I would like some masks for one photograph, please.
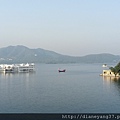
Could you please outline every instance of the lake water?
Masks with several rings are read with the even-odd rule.
[[[120,80],[114,80],[111,78],[104,78],[98,75],[102,73],[102,64],[36,64],[36,72],[34,73],[19,73],[11,74],[13,73],[6,74],[0,73],[0,113],[119,113],[120,111]],[[65,68],[67,71],[64,73],[58,73],[58,68]]]

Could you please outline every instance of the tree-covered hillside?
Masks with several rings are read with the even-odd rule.
[[[76,57],[64,55],[51,51],[42,49],[40,48],[35,49],[31,49],[27,47],[19,45],[17,46],[10,46],[2,48],[0,48],[0,63],[12,63],[27,62],[44,63],[103,63],[116,62],[120,60],[120,56],[109,54],[104,54],[106,53],[100,54],[93,54],[85,56]]]

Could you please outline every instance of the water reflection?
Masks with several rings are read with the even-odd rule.
[[[120,77],[113,77],[107,76],[103,76],[103,84],[109,86],[109,87],[115,85],[115,88],[119,90],[120,93]]]
[[[103,80],[114,80],[112,81],[120,80],[120,77],[115,77],[107,76],[103,76]]]
[[[120,77],[113,77],[107,76],[103,76],[103,81],[106,82],[120,82]]]
[[[6,78],[10,78],[18,76],[16,77],[22,77],[23,76],[27,78],[28,78],[36,72],[32,72],[20,73],[10,73],[0,72],[0,78],[4,78],[2,79]]]
[[[21,85],[22,88],[25,84],[27,90],[29,87],[30,82],[33,80],[34,82],[35,78],[34,80],[35,76],[35,72],[27,73],[9,73],[1,72],[0,75],[0,87],[5,86],[3,85],[8,86],[13,86],[14,87],[16,85]]]

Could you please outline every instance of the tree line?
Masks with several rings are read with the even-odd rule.
[[[110,70],[115,74],[115,78],[118,73],[120,76],[120,62],[114,67],[110,67]]]

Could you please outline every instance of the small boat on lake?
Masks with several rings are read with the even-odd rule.
[[[60,68],[58,71],[59,72],[65,72],[67,70],[65,69],[61,70]]]
[[[103,64],[102,67],[107,67],[107,64]]]

